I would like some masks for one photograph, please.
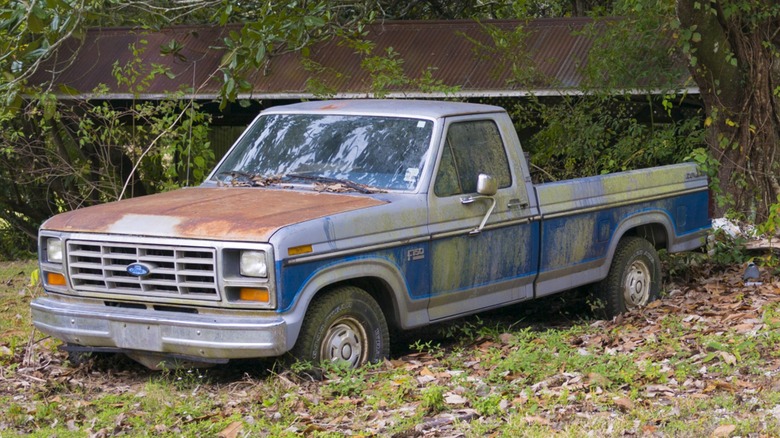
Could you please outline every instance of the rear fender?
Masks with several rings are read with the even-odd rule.
[[[599,280],[606,278],[619,242],[625,235],[633,235],[647,239],[656,249],[667,248],[674,236],[672,220],[669,215],[661,211],[649,211],[639,213],[626,218],[618,225],[610,243],[605,262],[598,270],[597,276]],[[653,226],[660,227],[665,231],[665,236],[660,239],[653,239],[643,233],[637,232],[640,228]]]

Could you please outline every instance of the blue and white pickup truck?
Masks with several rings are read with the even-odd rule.
[[[41,331],[62,340],[71,351],[122,352],[152,368],[163,362],[223,363],[230,359],[286,355],[310,361],[344,360],[354,366],[383,359],[389,352],[389,333],[553,294],[592,283],[609,316],[649,303],[659,296],[661,270],[657,250],[684,251],[702,246],[710,227],[708,178],[690,163],[534,185],[510,116],[500,107],[452,102],[389,100],[353,100],[302,103],[268,109],[259,115],[201,186],[71,211],[51,218],[39,229],[40,267],[45,294],[31,302],[34,325]]]

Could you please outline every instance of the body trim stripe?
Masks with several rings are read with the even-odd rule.
[[[284,263],[291,265],[320,260],[392,248],[405,245],[468,234],[475,228],[469,227],[461,229],[399,241],[387,242],[364,247],[346,249],[312,255],[306,255],[285,259]],[[485,225],[484,230],[489,230],[518,225],[532,222],[584,213],[599,211],[627,205],[642,203],[706,191],[706,186],[693,189],[684,190],[672,193],[666,193],[646,199],[621,201],[602,205],[579,209],[571,209],[547,215],[539,214],[519,219]],[[701,231],[697,229],[690,232]],[[691,234],[689,232],[680,235]]]
[[[635,204],[649,202],[681,196],[707,191],[707,187],[697,187],[697,188],[678,191],[676,192],[659,194],[655,196],[641,199],[635,199],[620,201],[583,208],[572,208],[545,215],[543,212],[542,216],[543,219],[551,219],[564,216],[569,216],[573,214],[587,213]]]

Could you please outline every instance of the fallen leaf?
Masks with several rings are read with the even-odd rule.
[[[711,435],[711,437],[727,437],[731,435],[736,429],[736,425],[721,425],[716,428]]]
[[[529,424],[537,424],[542,425],[549,426],[551,425],[550,421],[543,417],[537,416],[527,416],[523,419]]]
[[[651,425],[647,425],[642,427],[642,430],[644,434],[653,434],[656,432],[657,428],[656,426]]]
[[[652,397],[661,396],[670,397],[674,395],[674,390],[673,390],[667,386],[663,385],[649,385],[645,388],[647,397]]]
[[[753,331],[755,327],[755,325],[750,323],[742,323],[744,324],[740,324],[733,326],[733,328],[736,332],[741,333],[747,333]]]
[[[434,376],[434,373],[427,367],[421,368],[420,375],[425,376]]]
[[[633,409],[634,409],[634,404],[630,399],[623,397],[619,397],[614,400],[615,405],[617,406],[619,410],[623,412],[627,412]]]
[[[722,381],[717,381],[716,380],[715,385],[718,389],[728,390],[727,391],[731,392],[735,392],[737,390],[736,386],[728,382]]]
[[[400,360],[390,360],[385,363],[391,368],[401,368],[405,366],[407,362]]]
[[[217,434],[219,438],[235,438],[241,430],[243,426],[243,423],[238,421],[232,423],[227,427]]]
[[[457,394],[453,393],[447,393],[444,399],[445,403],[450,404],[465,404],[469,401],[467,399]]]
[[[719,351],[720,355],[724,362],[730,365],[734,365],[738,362],[735,356],[729,353],[724,351]]]
[[[607,386],[610,382],[610,380],[604,376],[598,373],[588,373],[587,380],[590,386]]]
[[[433,376],[431,375],[423,375],[417,377],[417,380],[420,385],[424,385],[431,382],[435,381],[437,379]]]

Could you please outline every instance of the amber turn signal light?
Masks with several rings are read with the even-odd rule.
[[[312,245],[301,245],[303,246],[292,247],[288,249],[288,256],[292,256],[310,253],[313,251]]]
[[[270,301],[270,295],[268,289],[258,288],[241,288],[239,294],[240,300],[249,301],[262,302],[266,303]]]
[[[66,286],[66,281],[64,275],[57,273],[48,272],[46,277],[47,281],[47,284],[54,286]]]

